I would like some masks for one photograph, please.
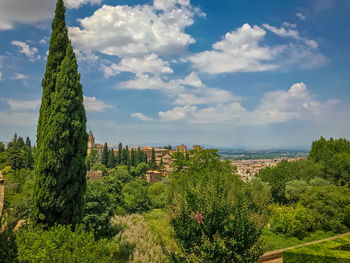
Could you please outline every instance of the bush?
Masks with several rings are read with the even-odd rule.
[[[171,176],[168,187],[168,213],[170,217],[170,223],[173,227],[175,232],[175,239],[186,255],[186,260],[192,262],[255,262],[262,253],[259,240],[261,232],[259,215],[254,208],[252,201],[248,196],[249,190],[239,177],[233,174],[233,169],[228,162],[221,162],[216,150],[202,150],[193,154],[187,165],[186,169],[180,170]]]
[[[309,186],[306,181],[302,180],[293,180],[286,183],[286,197],[290,203],[296,203],[299,199],[302,193],[303,193],[307,190]]]
[[[68,262],[66,261],[80,263],[87,262],[111,262],[109,255],[109,251],[105,240],[95,241],[93,233],[85,232],[79,227],[73,232],[69,226],[58,225],[47,230],[45,230],[39,226],[36,227],[32,226],[21,228],[16,235],[16,242],[18,249],[18,260],[21,262]]]
[[[317,187],[311,187],[301,196],[300,203],[309,210],[309,213],[314,217],[314,221],[311,227],[315,230],[323,230],[327,231],[340,232],[345,231],[346,227],[350,227],[350,189],[347,187],[339,187],[332,185]]]
[[[165,185],[161,182],[157,182],[149,187],[148,190],[148,196],[151,202],[153,208],[164,208],[165,206],[166,197],[165,194]]]
[[[283,254],[283,262],[288,263],[300,262],[301,263],[305,262],[310,263],[326,262],[329,263],[335,262],[340,263],[350,262],[350,236],[324,242],[317,244],[302,247],[284,251]]]
[[[134,181],[132,181],[126,184],[125,184],[122,190],[124,205],[124,206],[128,213],[134,213],[146,211],[150,209],[150,201],[148,197],[148,187],[140,182]]]
[[[278,233],[282,233],[288,236],[293,236],[297,237],[301,239],[307,236],[307,232],[311,227],[313,219],[306,208],[300,205],[295,206],[297,207],[287,206],[274,206],[272,212],[271,219],[270,217],[271,230]]]

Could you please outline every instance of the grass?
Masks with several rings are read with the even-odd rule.
[[[336,235],[333,231],[325,232],[320,230],[312,233],[307,237],[306,237],[302,240],[297,239],[299,238],[293,237],[288,237],[285,235],[281,234],[277,234],[273,232],[267,228],[264,228],[262,232],[262,239],[266,245],[266,251],[268,251],[280,249],[290,247],[301,244],[334,236]]]
[[[176,243],[173,237],[174,230],[172,228],[170,224],[168,219],[166,217],[166,211],[165,211],[161,209],[153,209],[153,210],[147,213],[143,214],[143,216],[146,222],[151,230],[158,238],[160,243],[164,244],[164,245],[168,252],[174,252],[181,253],[179,248]]]

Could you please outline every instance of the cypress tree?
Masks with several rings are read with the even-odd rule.
[[[114,153],[112,148],[108,153],[108,163],[107,167],[110,168],[115,168],[116,162],[115,163],[115,158]]]
[[[135,163],[135,153],[134,149],[131,150],[130,159],[130,165],[135,167],[136,166]]]
[[[83,94],[76,58],[69,40],[65,20],[65,8],[62,0],[58,0],[56,7],[55,16],[52,25],[52,31],[45,75],[42,82],[43,92],[37,131],[37,160],[35,170],[35,180],[34,199],[33,220],[51,226],[55,224],[76,224],[80,221],[83,205],[84,195],[86,187],[86,169],[85,160],[87,152],[86,114],[83,104]]]
[[[153,170],[157,169],[156,168],[156,160],[154,147],[153,149],[152,147],[151,158],[150,162],[149,166],[150,164],[150,169]]]
[[[26,143],[25,141],[26,147],[27,145],[30,149],[31,147],[31,142],[29,137],[26,137]]]
[[[108,147],[106,142],[105,141],[104,147],[102,153],[101,159],[101,163],[107,167],[108,167]]]
[[[118,165],[121,165],[122,163],[122,154],[123,150],[122,143],[119,143],[119,145],[117,155],[117,161]]]

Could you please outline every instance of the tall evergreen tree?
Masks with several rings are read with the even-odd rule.
[[[55,224],[76,224],[80,221],[83,205],[84,195],[86,187],[86,170],[85,159],[87,152],[86,114],[83,104],[83,94],[76,58],[71,44],[68,38],[67,29],[65,21],[65,9],[63,0],[58,0],[56,7],[55,16],[52,25],[52,31],[45,75],[42,82],[43,92],[37,131],[37,158],[35,170],[35,178],[33,220],[51,226]]]
[[[106,142],[105,141],[104,147],[102,153],[101,159],[101,163],[107,167],[108,167],[108,146]]]
[[[152,149],[150,163],[149,162],[150,168],[151,170],[155,170],[156,168],[156,160],[155,151],[153,147]]]
[[[26,143],[25,141],[26,147],[27,145],[30,149],[31,147],[31,142],[29,137],[26,137]]]
[[[107,167],[110,168],[115,168],[116,164],[115,157],[113,150],[114,149],[111,149],[108,154],[108,163]]]
[[[142,162],[143,162],[143,156],[141,151],[140,146],[139,146],[135,155],[135,167]]]
[[[135,153],[134,149],[131,150],[130,159],[130,165],[135,167],[136,166],[135,163]]]
[[[117,164],[120,165],[122,164],[122,152],[123,150],[122,143],[119,143],[119,145],[117,155]]]

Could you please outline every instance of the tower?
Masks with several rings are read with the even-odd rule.
[[[91,150],[95,148],[95,139],[91,130],[90,131],[88,137],[88,149],[87,153],[89,154],[91,151]]]

